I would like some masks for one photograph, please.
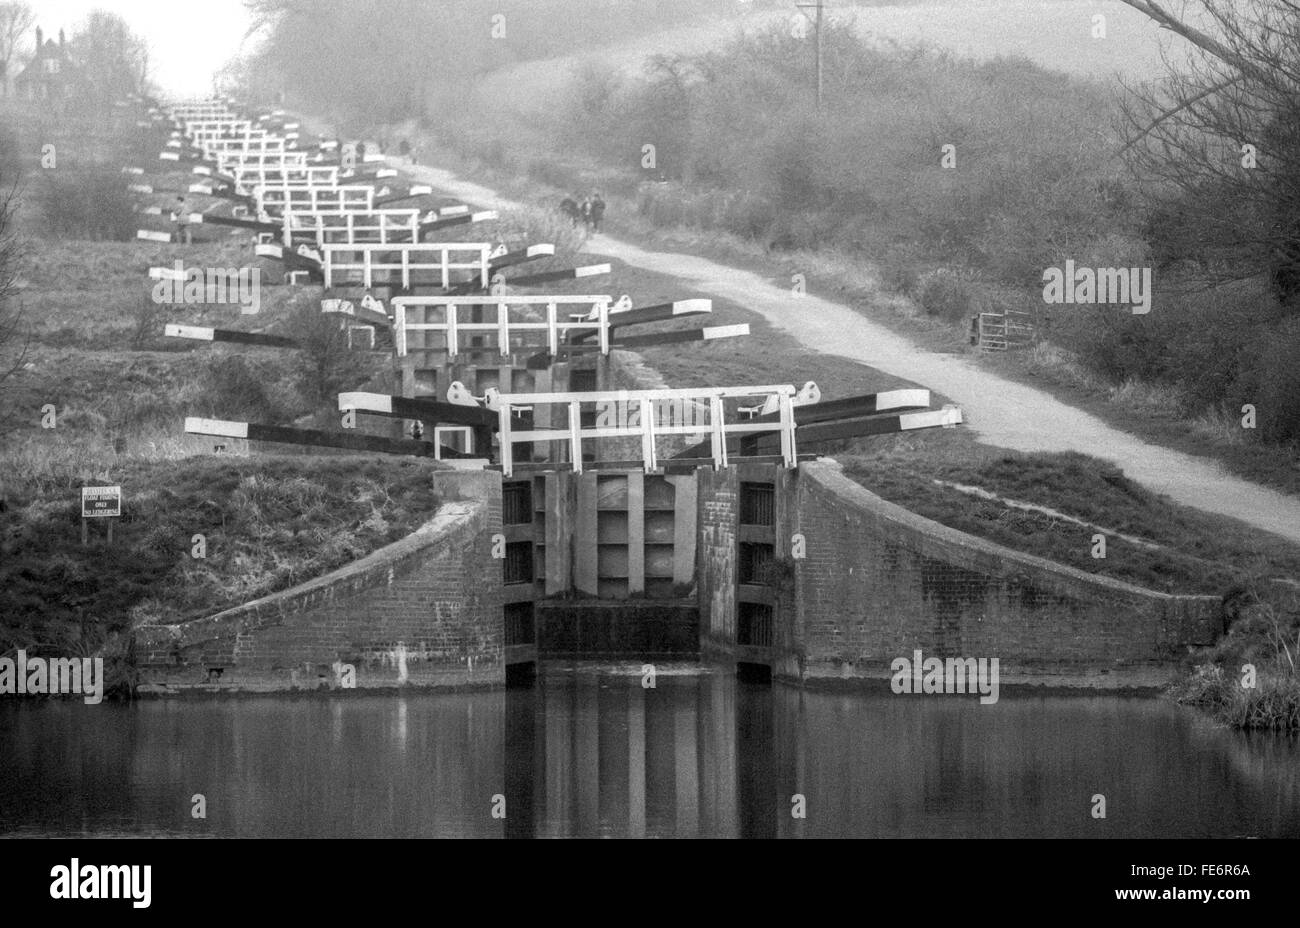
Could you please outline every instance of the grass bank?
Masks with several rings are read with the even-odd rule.
[[[23,369],[4,385],[6,402],[0,412],[0,456],[7,473],[57,473],[60,468],[123,458],[176,457],[184,452],[183,419],[193,415],[285,425],[317,411],[331,390],[350,389],[387,374],[387,362],[380,354],[347,351],[334,324],[319,314],[320,289],[270,286],[270,274],[263,273],[259,313],[245,316],[238,305],[154,301],[147,268],[182,261],[187,268],[237,268],[257,266],[249,244],[227,237],[186,247],[42,238],[30,241],[32,256],[22,267],[21,309],[28,336]],[[216,344],[164,337],[167,322],[291,335],[313,344],[307,351]]]
[[[836,455],[845,465],[846,474],[882,497],[945,525],[1082,570],[1165,592],[1235,596],[1269,578],[1300,578],[1300,548],[1226,519],[1181,506],[1130,481],[1114,464],[1080,454],[1024,454],[962,441],[955,430],[858,446]],[[1097,557],[1096,534],[1105,535],[1104,557]]]
[[[1300,596],[1294,594],[1285,603],[1249,602],[1226,636],[1214,647],[1197,656],[1187,675],[1170,689],[1171,695],[1181,703],[1200,708],[1225,724],[1239,729],[1300,731]]]
[[[430,473],[442,465],[425,461],[354,458],[236,458],[220,456],[170,461],[133,461],[109,466],[87,463],[82,469],[58,474],[22,475],[10,483],[0,525],[0,654],[23,648],[32,654],[123,653],[125,632],[144,621],[181,621],[206,615],[291,586],[344,565],[410,533],[430,518],[439,502],[431,488]],[[92,526],[89,545],[82,547],[80,535],[80,487],[91,485],[122,485],[124,517],[115,524],[113,542],[109,545],[103,525]]]

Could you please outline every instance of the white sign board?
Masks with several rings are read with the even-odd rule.
[[[82,518],[113,517],[121,517],[121,486],[113,486],[109,487],[82,487]]]

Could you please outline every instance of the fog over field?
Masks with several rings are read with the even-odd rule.
[[[1162,32],[1144,16],[1114,0],[927,0],[923,2],[830,3],[828,13],[855,16],[861,29],[882,38],[904,42],[926,41],[972,56],[1022,55],[1037,63],[1078,75],[1148,77],[1159,72],[1159,48],[1180,41]],[[179,96],[207,93],[213,76],[232,55],[257,45],[260,35],[251,31],[255,22],[243,0],[212,0],[203,4],[200,19],[170,15],[174,0],[38,0],[32,5],[46,34],[54,37],[60,28],[72,31],[93,8],[120,14],[152,47],[154,78],[165,91]],[[663,15],[653,27],[635,40],[586,48],[574,57],[596,54],[603,60],[638,69],[640,58],[653,53],[701,51],[732,33],[738,25],[755,26],[772,20],[797,18],[793,4],[740,0],[713,22],[685,24],[675,15]],[[546,64],[521,65],[509,79],[523,83],[548,73]],[[1088,35],[1093,15],[1107,16],[1107,37],[1103,40],[1079,39]],[[616,20],[622,15],[615,3],[609,15]]]
[[[861,33],[904,43],[930,42],[961,54],[981,58],[1021,55],[1040,65],[1083,76],[1153,77],[1160,72],[1160,49],[1182,41],[1163,32],[1142,14],[1115,0],[929,0],[917,3],[829,4],[826,11],[837,16],[853,16]],[[675,26],[666,22],[662,33],[606,49],[600,56],[607,60],[631,63],[639,55],[658,52],[703,50],[735,29],[733,24],[721,20],[717,25]],[[794,23],[799,14],[783,9],[757,11],[743,20],[745,26],[785,19]],[[1107,33],[1105,39],[1091,39],[1092,17],[1099,14],[1107,16]]]
[[[853,20],[858,32],[883,43],[930,44],[973,58],[1023,57],[1039,65],[1084,78],[1142,80],[1157,78],[1162,72],[1162,51],[1180,55],[1188,46],[1178,37],[1162,31],[1144,15],[1115,0],[928,0],[920,2],[827,5],[828,14]],[[684,25],[664,20],[662,30],[613,44],[576,51],[571,55],[526,62],[484,76],[482,90],[504,107],[531,111],[554,104],[543,89],[558,87],[581,62],[591,60],[619,69],[629,77],[641,74],[646,58],[660,54],[689,54],[707,51],[743,29],[751,30],[786,21],[796,29],[802,16],[787,5],[775,3],[774,8]],[[1092,39],[1093,16],[1105,15],[1106,38]]]

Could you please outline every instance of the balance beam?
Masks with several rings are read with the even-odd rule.
[[[511,286],[531,286],[563,280],[569,280],[602,275],[611,273],[612,267],[609,263],[604,263],[523,276],[508,279],[504,282]]]
[[[347,392],[338,394],[338,407],[341,412],[350,409],[363,413],[449,425],[462,425],[478,428],[493,429],[499,427],[499,413],[480,407],[450,403],[427,397],[410,398],[369,392]]]
[[[813,443],[936,427],[953,426],[962,422],[961,410],[956,407],[937,411],[929,410],[930,392],[924,389],[905,389],[798,406],[793,410],[796,417],[795,439],[798,444]],[[777,441],[772,433],[743,438],[738,444],[747,449],[741,453],[753,453]],[[708,455],[709,445],[705,442],[689,447],[673,458],[701,457]],[[780,429],[780,414],[775,413],[757,416],[748,423],[752,425],[772,424],[774,433]],[[881,415],[877,413],[901,409],[918,409],[923,411],[892,415]]]
[[[473,457],[450,448],[438,449],[431,443],[409,439],[392,439],[369,435],[264,425],[245,422],[188,417],[185,421],[185,433],[191,434],[308,446],[331,447],[364,452],[429,457]]]
[[[302,345],[297,341],[288,337],[259,333],[175,324],[166,324],[164,333],[165,337],[171,337],[202,341],[244,344],[265,347],[301,349]]]

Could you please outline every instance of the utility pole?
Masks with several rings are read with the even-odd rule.
[[[823,0],[817,0],[815,29],[816,33],[816,105],[818,110],[822,110],[823,102],[823,47],[822,34],[823,12]]]
[[[823,51],[822,30],[824,6],[824,0],[816,0],[816,3],[801,3],[796,5],[800,10],[815,9],[815,16],[813,20],[815,27],[815,72],[816,94],[816,107],[820,111],[823,105]]]

